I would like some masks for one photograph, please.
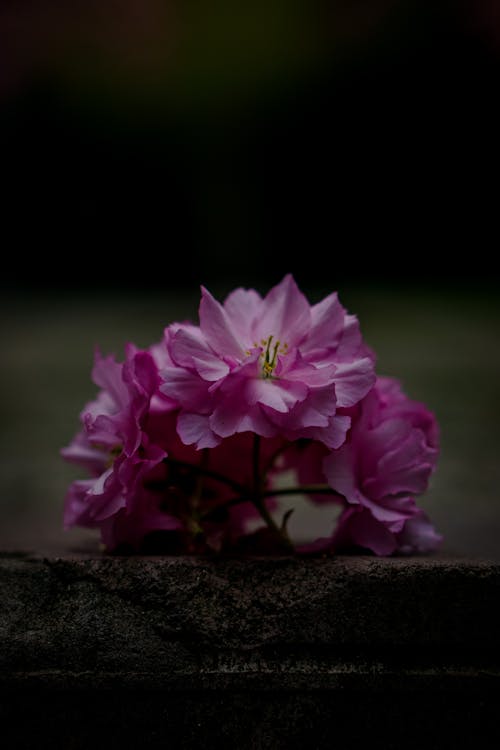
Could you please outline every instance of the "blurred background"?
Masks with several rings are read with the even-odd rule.
[[[174,319],[196,318],[200,282],[222,297],[234,286],[254,286],[263,292],[290,270],[312,301],[336,288],[349,310],[358,314],[366,338],[379,354],[379,372],[401,377],[409,394],[430,404],[442,424],[442,463],[422,504],[446,538],[446,552],[500,558],[500,473],[498,426],[500,415],[499,299],[496,257],[499,249],[499,140],[500,8],[495,0],[246,0],[184,0],[4,0],[0,5],[0,133],[2,140],[1,260],[2,366],[0,377],[0,548],[78,544],[89,532],[61,533],[62,503],[67,483],[78,474],[60,461],[57,450],[71,439],[82,404],[96,392],[89,380],[94,345],[120,354],[127,339],[144,346],[160,338],[163,327]]]

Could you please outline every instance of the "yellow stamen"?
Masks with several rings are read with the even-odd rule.
[[[264,378],[271,378],[278,362],[278,354],[287,354],[288,345],[284,344],[281,348],[281,343],[278,339],[273,343],[274,336],[270,335],[267,339],[261,339],[262,346],[266,347],[264,351],[259,355],[263,358],[262,369],[262,374]]]
[[[110,468],[113,464],[116,458],[121,454],[123,449],[121,445],[116,445],[108,451],[108,457],[107,468]]]

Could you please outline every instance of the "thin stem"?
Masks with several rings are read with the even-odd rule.
[[[257,502],[253,501],[263,519],[269,528],[279,536],[287,547],[293,550],[293,546],[285,529],[281,529],[275,521],[269,512],[262,497],[260,497]]]
[[[338,497],[340,500],[344,497],[327,485],[305,485],[295,487],[279,488],[272,490],[265,490],[259,494],[259,498],[264,498],[276,496],[281,496],[301,494],[324,494]],[[226,508],[247,502],[253,502],[253,496],[248,495],[240,495],[236,496],[203,514],[202,518],[207,518],[214,512],[222,507]]]
[[[221,504],[211,508],[201,515],[201,521],[209,520],[211,516],[215,514],[222,509],[233,507],[233,506],[247,502],[252,502],[251,498],[247,495],[239,495]]]
[[[292,544],[285,529],[281,529],[276,523],[266,506],[265,501],[265,494],[262,490],[262,479],[260,471],[260,436],[254,434],[253,453],[253,488],[252,501],[254,505],[267,525],[269,529],[281,539],[285,547],[290,551],[294,551]]]
[[[279,527],[266,506],[265,499],[269,497],[299,494],[325,494],[343,498],[340,494],[327,485],[320,484],[271,489],[267,490],[263,489],[264,478],[261,474],[260,467],[260,451],[261,443],[260,436],[255,435],[252,454],[253,476],[253,486],[251,492],[242,484],[218,472],[206,468],[207,453],[203,457],[202,464],[198,465],[168,457],[162,459],[165,464],[189,470],[201,478],[206,477],[222,483],[230,487],[236,492],[237,496],[203,514],[199,520],[206,520],[221,507],[230,507],[245,502],[252,502],[270,530],[280,538],[284,545],[289,551],[293,552],[294,548],[285,527]],[[194,492],[195,503],[201,499],[202,486],[198,484]]]
[[[266,464],[264,468],[264,477],[271,470],[277,458],[289,448],[289,444],[285,443],[284,445],[280,445],[273,453],[270,457]]]
[[[209,469],[193,464],[175,459],[170,457],[167,457],[162,460],[165,464],[188,469],[194,473],[207,477],[225,484],[229,486],[237,492],[244,495],[247,491],[243,485],[229,478],[224,475]]]
[[[252,459],[253,465],[253,491],[256,498],[260,496],[261,492],[260,458],[260,447],[261,439],[259,435],[255,434],[254,436],[253,449]]]
[[[202,454],[201,461],[199,465],[200,470],[197,474],[196,479],[196,483],[194,491],[191,497],[191,502],[192,508],[196,511],[201,501],[203,490],[203,483],[205,475],[203,473],[207,466],[209,458],[208,449],[204,447]]]

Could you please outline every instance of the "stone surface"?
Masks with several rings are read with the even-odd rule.
[[[343,747],[425,748],[473,745],[498,748],[500,738],[496,715],[500,698],[500,617],[496,605],[500,598],[500,563],[447,559],[380,559],[365,557],[304,560],[286,558],[212,560],[192,558],[44,557],[9,555],[0,558],[0,681],[2,734],[14,747],[43,747],[86,748],[93,745],[157,747],[322,748],[341,742]]]

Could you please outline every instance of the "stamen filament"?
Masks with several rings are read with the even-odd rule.
[[[266,378],[271,377],[277,364],[278,354],[286,354],[288,346],[286,344],[280,349],[281,343],[278,339],[273,343],[274,335],[270,335],[267,339],[262,339],[261,342],[262,346],[265,346],[265,350],[261,355],[263,359],[262,369],[263,377]]]

